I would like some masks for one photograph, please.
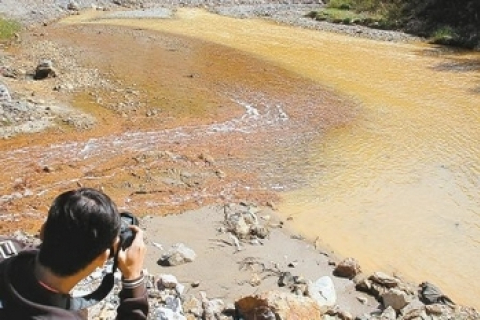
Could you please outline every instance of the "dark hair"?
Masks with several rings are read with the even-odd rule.
[[[111,247],[119,233],[121,222],[117,207],[107,195],[100,191],[89,188],[81,188],[79,189],[65,192],[57,197],[50,208],[43,232],[43,242],[40,249],[39,256],[40,263],[47,267],[54,273],[60,276],[71,276],[84,268],[102,252]]]

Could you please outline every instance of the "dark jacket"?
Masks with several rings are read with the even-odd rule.
[[[85,313],[81,310],[67,310],[71,296],[52,292],[40,285],[34,275],[33,269],[37,250],[21,251],[18,255],[5,260],[0,263],[0,320],[81,320],[85,319]],[[147,319],[148,313],[148,305],[146,289],[144,283],[134,288],[123,288],[119,294],[120,300],[120,304],[117,310],[117,320],[142,320]]]

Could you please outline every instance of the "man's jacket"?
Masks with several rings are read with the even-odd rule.
[[[36,255],[39,250],[26,250],[21,252],[17,255],[0,262],[0,320],[85,320],[85,312],[81,310],[68,310],[68,303],[71,299],[70,295],[52,292],[40,285],[34,275],[34,266]],[[120,304],[117,310],[117,320],[142,320],[147,319],[148,313],[148,305],[146,289],[144,283],[134,288],[124,287],[119,294],[120,300]]]

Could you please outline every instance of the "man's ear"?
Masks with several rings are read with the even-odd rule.
[[[107,260],[109,259],[110,255],[110,253],[111,249],[109,248],[99,254],[95,260],[95,265],[100,266],[100,267],[104,265]]]

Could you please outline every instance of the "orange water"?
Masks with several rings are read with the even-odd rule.
[[[331,130],[314,144],[308,159],[304,159],[308,166],[298,165],[296,169],[308,179],[308,187],[284,193],[280,212],[286,216],[293,216],[293,227],[310,239],[320,238],[324,244],[342,256],[355,256],[366,271],[395,271],[416,282],[430,280],[459,303],[479,307],[480,278],[480,54],[454,53],[426,45],[382,42],[279,25],[259,20],[235,19],[213,15],[201,10],[180,9],[174,19],[152,20],[104,20],[98,15],[96,22],[146,28],[184,35],[228,46],[300,74],[358,102],[360,113],[357,119],[349,125]],[[85,22],[94,16],[83,15],[71,18],[70,22]]]

